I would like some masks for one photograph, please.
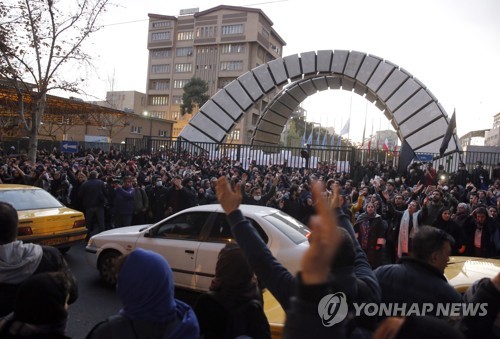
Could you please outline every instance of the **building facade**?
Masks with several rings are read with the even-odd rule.
[[[493,125],[492,129],[489,130],[485,132],[485,146],[491,146],[500,147],[500,113],[499,113],[494,116]]]
[[[149,52],[146,89],[147,101],[147,110],[152,117],[174,121],[172,135],[176,138],[193,114],[180,115],[180,108],[184,91],[183,87],[195,76],[208,83],[208,95],[212,95],[244,73],[262,64],[281,57],[285,42],[274,30],[272,21],[259,9],[221,5],[201,12],[196,9],[182,11],[180,16],[149,14],[148,45]],[[246,114],[232,130],[225,141],[237,143],[249,143],[261,112],[268,101],[265,97],[259,107],[252,108],[251,114]]]

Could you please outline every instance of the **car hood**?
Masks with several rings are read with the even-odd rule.
[[[492,259],[473,257],[451,257],[445,271],[445,274],[450,284],[458,291],[463,293],[475,281],[485,277],[492,278],[500,271],[500,259]]]
[[[99,237],[111,235],[133,234],[141,233],[140,232],[140,231],[150,227],[152,225],[150,224],[144,224],[142,225],[137,225],[113,229],[102,232],[93,237]]]

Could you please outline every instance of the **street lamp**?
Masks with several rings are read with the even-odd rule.
[[[152,149],[152,121],[150,113],[146,110],[144,111],[143,112],[143,116],[149,118],[149,135],[147,139],[147,148],[151,153]]]

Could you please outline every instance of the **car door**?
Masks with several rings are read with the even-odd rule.
[[[229,223],[225,214],[223,213],[215,213],[211,217],[210,222],[207,226],[208,230],[206,236],[202,237],[196,261],[196,280],[197,288],[201,290],[208,290],[209,287],[212,280],[215,276],[215,269],[219,253],[226,244],[235,241],[232,235]],[[269,239],[267,235],[258,224],[257,222],[247,217],[247,218],[257,230],[264,242],[269,243]]]
[[[229,242],[234,241],[225,213],[215,213],[210,217],[209,230],[200,243],[198,254],[196,261],[196,284],[197,288],[207,292],[212,280],[215,276],[215,269],[219,253],[224,246]]]
[[[187,288],[196,289],[195,277],[194,273],[195,269],[196,258],[198,254],[198,249],[200,245],[200,236],[210,214],[209,212],[185,212],[167,219],[153,228],[146,236],[138,239],[137,247],[140,247],[154,251],[160,254],[167,260],[173,271],[175,285]]]

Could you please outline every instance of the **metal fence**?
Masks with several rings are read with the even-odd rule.
[[[103,150],[107,152],[111,150],[117,150],[130,156],[171,151],[187,155],[205,155],[210,161],[224,158],[239,163],[246,169],[250,164],[264,165],[283,165],[294,168],[316,168],[322,165],[335,165],[338,171],[349,172],[352,165],[356,162],[364,164],[369,161],[389,163],[398,169],[400,157],[400,153],[390,151],[358,149],[353,147],[343,146],[336,147],[311,145],[303,148],[291,147],[285,147],[280,145],[270,146],[256,146],[226,143],[194,143],[166,138],[127,138],[124,143],[110,143],[78,142],[78,157],[88,151]],[[427,162],[432,161],[435,169],[442,164],[447,172],[455,172],[459,162],[464,162],[469,172],[473,169],[477,161],[482,161],[485,168],[491,172],[495,165],[500,162],[500,152],[475,152],[458,153],[442,158],[438,154],[424,153],[416,153],[415,161]],[[28,139],[19,139],[11,141],[1,141],[0,146],[5,154],[13,153],[18,154],[27,153],[28,145]],[[38,148],[47,152],[62,151],[61,141],[39,140]]]

